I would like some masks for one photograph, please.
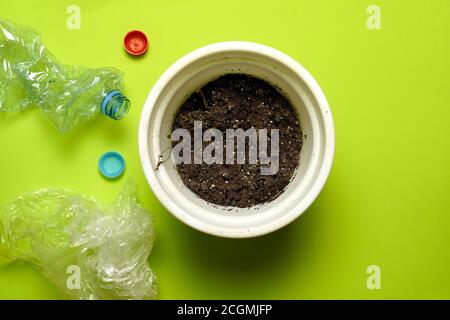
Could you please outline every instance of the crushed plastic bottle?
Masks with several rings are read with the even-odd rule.
[[[113,119],[118,120],[126,115],[130,107],[130,101],[121,93],[123,73],[113,68],[106,68],[90,69],[82,67],[61,65],[43,44],[39,34],[31,28],[16,25],[10,22],[0,19],[0,111],[19,111],[35,105],[39,107],[62,133],[67,132],[79,125],[86,122],[98,113],[102,113]]]
[[[128,182],[114,203],[110,206],[106,206],[92,197],[79,194],[68,190],[56,188],[48,188],[21,195],[4,206],[0,208],[0,256],[12,261],[17,260],[26,261],[39,270],[67,297],[73,299],[155,299],[157,292],[156,278],[148,263],[154,240],[153,223],[151,215],[136,202],[133,182]]]

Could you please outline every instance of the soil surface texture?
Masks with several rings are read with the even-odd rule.
[[[182,128],[187,129],[191,132],[191,160],[191,164],[178,164],[176,168],[184,184],[192,191],[201,198],[216,205],[246,208],[271,201],[280,196],[290,182],[299,163],[300,151],[302,147],[302,133],[297,116],[288,100],[267,82],[248,75],[240,74],[227,74],[210,82],[189,97],[182,105],[175,116],[172,129]],[[272,175],[261,175],[261,163],[248,164],[248,138],[246,142],[246,164],[225,164],[225,155],[226,129],[240,129],[246,130],[251,128],[260,129],[267,129],[267,136],[270,138],[270,129],[279,129],[279,167],[277,173]],[[219,129],[223,135],[223,150],[224,164],[194,164],[194,121],[201,121],[203,132],[211,128]],[[268,155],[270,156],[271,139],[268,140]],[[212,142],[203,142],[204,148]],[[175,146],[179,142],[173,141],[171,145]]]

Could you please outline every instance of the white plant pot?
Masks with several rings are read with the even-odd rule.
[[[263,45],[247,42],[223,42],[205,46],[190,53],[180,59],[169,68],[155,84],[148,97],[142,112],[139,129],[139,151],[142,166],[151,189],[166,209],[181,221],[194,228],[213,235],[234,238],[254,237],[272,232],[290,223],[302,214],[316,198],[325,184],[333,162],[335,143],[335,136],[332,115],[325,97],[317,82],[300,64],[288,56],[272,48]],[[226,73],[245,73],[264,79],[280,90],[293,105],[299,117],[304,141],[300,157],[300,163],[294,176],[284,192],[273,201],[250,208],[234,208],[217,206],[202,200],[184,185],[176,170],[175,164],[170,156],[171,144],[170,137],[172,122],[177,110],[190,95],[207,83]],[[158,161],[168,159],[157,168]]]

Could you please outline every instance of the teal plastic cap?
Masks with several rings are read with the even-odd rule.
[[[114,151],[110,151],[103,154],[100,158],[98,163],[98,167],[101,174],[105,177],[109,179],[114,179],[122,175],[124,171],[125,167],[125,161],[123,157],[118,153]]]

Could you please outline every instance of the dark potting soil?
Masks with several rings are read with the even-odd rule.
[[[223,155],[226,156],[225,145],[226,129],[266,129],[270,137],[270,129],[279,129],[279,168],[277,173],[273,175],[261,175],[260,168],[262,164],[248,164],[248,153],[245,164],[224,164],[193,164],[178,164],[176,168],[183,182],[187,187],[201,198],[211,203],[224,206],[243,207],[250,207],[273,200],[282,193],[290,181],[299,162],[300,152],[302,145],[302,134],[297,117],[291,104],[273,87],[265,81],[244,74],[227,74],[209,83],[189,97],[180,108],[176,115],[172,126],[173,130],[180,128],[189,129],[193,138],[194,126],[194,121],[202,121],[203,132],[213,127],[222,131],[224,144]],[[194,159],[194,142],[191,138],[191,159]],[[203,148],[211,143],[203,142]],[[268,143],[269,148],[268,155],[270,155],[270,139]],[[248,140],[245,147],[248,152]],[[174,140],[173,145],[178,144]]]

